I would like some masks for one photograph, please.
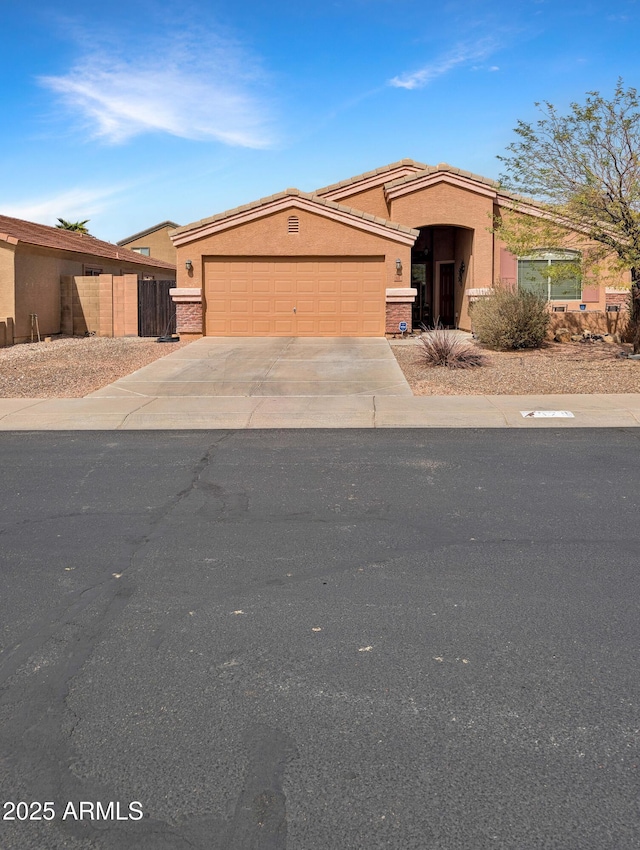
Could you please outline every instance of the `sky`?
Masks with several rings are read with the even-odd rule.
[[[516,122],[538,120],[537,102],[551,101],[561,112],[593,90],[610,96],[620,76],[628,86],[639,86],[637,36],[640,26],[640,0],[510,0],[269,0],[265,2],[133,0],[60,0],[56,2],[0,0],[0,213],[54,226],[58,219],[86,220],[93,236],[114,242],[166,220],[186,224],[293,186],[307,192],[407,157],[433,166],[441,161],[497,180],[501,170],[498,157],[514,139]]]

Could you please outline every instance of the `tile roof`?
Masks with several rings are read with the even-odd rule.
[[[299,197],[310,201],[315,204],[339,211],[370,222],[401,232],[418,236],[418,231],[399,223],[391,221],[351,207],[339,204],[310,193],[306,193],[296,188],[289,188],[283,191],[231,209],[178,228],[172,233],[173,237],[225,219],[233,217],[287,197]]]
[[[456,175],[490,186],[496,189],[500,188],[498,182],[474,173],[457,168],[446,163],[440,163],[435,166],[426,166],[420,171],[414,174],[399,178],[385,184],[385,188],[390,188],[405,184],[423,178],[428,175],[443,172],[447,172]]]
[[[371,178],[402,167],[403,166],[412,166],[422,170],[429,168],[429,166],[411,159],[402,159],[402,160],[394,162],[376,169],[354,176],[333,184],[317,189],[313,194],[319,195],[331,192],[340,188],[361,182]]]
[[[446,172],[483,184],[496,190],[498,200],[502,199],[538,209],[545,210],[545,205],[533,198],[508,191],[501,187],[500,182],[469,171],[457,168],[447,163],[442,162],[435,166],[427,166],[421,171],[414,174],[399,178],[384,184],[386,190],[418,180],[431,174]]]
[[[115,244],[122,245],[131,242],[157,231],[165,227],[172,229],[179,227],[177,223],[170,221],[165,221],[120,240]]]
[[[0,215],[0,240],[4,241],[13,240],[32,245],[126,262],[140,265],[171,269],[175,269],[175,265],[148,257],[111,243],[99,240],[92,236]]]

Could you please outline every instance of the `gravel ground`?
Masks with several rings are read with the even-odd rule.
[[[190,340],[173,343],[157,343],[155,338],[58,337],[49,342],[21,344],[0,349],[0,398],[63,398],[82,397],[188,344]]]
[[[640,361],[629,361],[615,356],[622,350],[631,352],[631,345],[613,345],[601,342],[587,343],[575,342],[546,344],[542,349],[514,352],[495,352],[484,349],[475,342],[469,341],[487,356],[487,365],[467,370],[455,370],[442,367],[428,367],[421,358],[418,344],[395,344],[391,341],[392,349],[415,395],[508,395],[620,393],[640,393]]]
[[[419,346],[412,342],[395,343],[391,341],[392,349],[415,395],[466,395],[576,393],[640,393],[640,361],[628,361],[615,356],[623,349],[629,351],[631,347],[597,343],[587,344],[579,343],[549,344],[539,350],[516,352],[485,352],[488,362],[486,366],[467,370],[453,370],[440,367],[430,367],[421,362]],[[82,397],[189,343],[189,341],[161,344],[153,338],[140,338],[60,337],[50,343],[26,344],[0,349],[0,398],[59,398]]]

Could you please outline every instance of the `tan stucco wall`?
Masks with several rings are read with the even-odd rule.
[[[386,199],[383,185],[359,192],[354,191],[354,193],[342,196],[334,201],[337,203],[355,209],[386,219],[391,219],[390,212]]]
[[[474,231],[473,238],[473,252],[469,265],[473,267],[466,277],[466,287],[491,286],[494,279],[493,249],[493,235],[489,232],[492,222],[493,203],[492,198],[446,183],[437,184],[392,200],[391,205],[391,219],[414,228],[439,225],[450,225],[468,228]]]
[[[411,247],[304,210],[294,208],[278,212],[178,247],[177,256],[177,287],[202,287],[203,258],[207,256],[384,256],[387,275],[387,286],[410,286],[410,269]],[[288,218],[292,215],[297,215],[299,219],[299,233],[287,233]],[[403,275],[399,277],[396,273],[396,258],[402,259]],[[184,269],[187,258],[193,262],[193,269],[190,274]]]
[[[149,256],[156,259],[175,264],[176,260],[176,250],[169,236],[169,231],[175,229],[165,227],[143,237],[127,242],[122,242],[122,246],[131,250],[135,248],[149,248],[150,252]]]
[[[464,329],[469,329],[468,300],[464,294],[467,288],[490,287],[494,279],[494,238],[490,230],[492,223],[493,199],[457,186],[442,182],[402,196],[391,201],[390,219],[415,228],[451,225],[457,229],[451,232],[437,231],[434,246],[434,262],[453,259],[455,263],[455,310],[458,315],[458,325]],[[462,287],[459,282],[460,265],[463,260],[465,265]],[[450,245],[438,240],[438,232],[442,240],[451,239]]]
[[[98,333],[100,326],[100,297],[99,284],[100,278],[96,276],[81,276],[63,275],[61,279],[61,333],[69,335],[82,335],[87,332]]]
[[[469,302],[464,293],[467,288],[469,281],[473,279],[473,251],[474,231],[460,228],[455,230],[455,310],[458,315],[458,326],[463,329],[470,330],[471,325],[468,310]]]
[[[138,278],[134,273],[121,276],[100,276],[101,282],[104,277],[109,277],[112,283],[113,315],[111,332],[114,337],[133,336],[138,336]]]
[[[4,242],[0,242],[0,321],[7,319],[13,319],[15,316],[15,287],[14,283],[15,277],[14,262],[15,246]]]
[[[60,285],[61,297],[61,332],[70,335],[82,335],[88,331],[97,335],[111,337],[138,336],[138,320],[137,275],[130,274],[121,276],[106,275],[94,276],[62,276]]]
[[[31,323],[30,314],[36,314],[41,336],[60,333],[60,275],[70,273],[79,265],[62,256],[50,256],[20,244],[16,252],[15,282],[16,290],[15,333],[17,342],[31,338]]]
[[[175,279],[175,271],[137,264],[87,255],[55,251],[22,244],[16,248],[15,265],[15,341],[25,341],[31,338],[31,313],[37,314],[41,335],[61,333],[60,316],[61,311],[60,296],[60,281],[62,275],[82,276],[87,266],[99,268],[106,274],[119,276],[123,274],[148,275],[158,279]]]
[[[630,287],[631,281],[630,272],[621,270],[617,267],[613,254],[610,259],[602,262],[598,272],[598,280],[592,280],[591,285],[588,279],[583,280],[583,300],[552,301],[550,307],[565,305],[569,313],[585,313],[580,310],[580,303],[586,303],[587,308],[586,312],[599,312],[605,310],[606,302],[606,287],[618,287],[622,289]],[[569,232],[559,244],[551,246],[539,246],[543,249],[563,248],[571,250],[581,251],[587,245],[598,247],[597,243],[590,242],[581,235]],[[494,247],[494,278],[497,282],[504,277],[501,267],[501,251],[506,249],[506,244],[496,236]],[[501,213],[500,208],[496,207],[493,214],[499,219]]]

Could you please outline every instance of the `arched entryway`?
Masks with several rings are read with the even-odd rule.
[[[448,225],[420,227],[420,234],[412,249],[411,286],[417,290],[412,316],[414,328],[434,326],[437,322],[445,327],[454,327],[458,325],[465,285],[471,267],[474,231],[468,228]]]

